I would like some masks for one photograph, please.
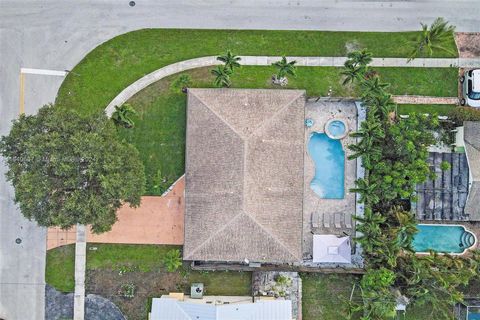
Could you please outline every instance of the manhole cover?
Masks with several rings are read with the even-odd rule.
[[[19,238],[18,238],[14,241],[18,244],[19,244],[23,241]]]
[[[134,7],[136,5],[135,1],[130,1],[129,4],[129,6]]]

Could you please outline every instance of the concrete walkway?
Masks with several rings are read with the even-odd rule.
[[[85,311],[85,282],[86,260],[86,240],[85,229],[86,229],[84,225],[77,225],[76,230],[77,236],[75,250],[75,280],[74,303],[74,316],[73,320],[83,320]]]
[[[405,95],[403,96],[393,96],[392,98],[395,103],[400,104],[440,104],[455,105],[459,103],[459,98],[455,97],[439,97],[423,96],[409,95]]]
[[[134,95],[149,85],[158,81],[165,77],[184,71],[207,66],[221,65],[222,63],[216,59],[216,56],[207,56],[178,62],[163,67],[139,79],[119,93],[109,104],[105,110],[108,116],[112,114],[115,106],[119,106],[126,102]],[[433,67],[437,68],[460,67],[480,67],[480,58],[444,58],[440,59],[426,58],[416,59],[409,62],[404,58],[373,58],[371,66],[376,67],[413,67],[428,68]],[[299,57],[291,56],[287,60],[296,60],[298,66],[323,67],[327,66],[342,67],[347,57]],[[274,56],[241,56],[241,64],[249,66],[267,66],[279,60],[282,57]]]

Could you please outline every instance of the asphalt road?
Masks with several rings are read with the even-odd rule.
[[[439,16],[445,17],[455,25],[459,31],[480,31],[480,4],[479,0],[395,1],[322,1],[318,0],[298,1],[233,0],[229,1],[210,0],[156,0],[137,0],[135,7],[130,7],[127,1],[82,1],[46,0],[40,1],[0,0],[0,134],[8,133],[11,120],[19,115],[19,73],[21,67],[60,70],[71,69],[87,53],[99,44],[119,34],[142,28],[151,27],[273,29],[302,29],[384,31],[415,30],[419,28],[419,22],[430,22]],[[22,218],[12,200],[14,191],[4,178],[5,166],[0,164],[0,318],[15,320],[44,319],[45,230]],[[26,113],[35,113],[41,105],[53,101],[63,78],[52,76],[27,75],[25,82],[25,103]],[[14,243],[16,238],[23,239],[21,244]]]

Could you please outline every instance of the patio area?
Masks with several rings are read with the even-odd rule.
[[[324,235],[328,234],[340,236],[352,236],[353,231],[353,222],[352,218],[355,214],[356,203],[355,202],[355,193],[348,191],[354,187],[354,182],[356,178],[356,160],[348,160],[347,158],[351,153],[347,146],[356,142],[348,134],[356,130],[357,126],[357,109],[355,103],[351,101],[313,101],[311,100],[306,102],[305,114],[305,118],[314,120],[312,126],[306,128],[305,133],[304,167],[303,238],[303,254],[305,260],[311,260],[313,255],[313,234],[320,234]],[[342,149],[345,154],[344,159],[344,193],[342,198],[332,199],[324,198],[320,198],[311,187],[311,182],[315,174],[315,164],[309,153],[308,144],[313,133],[325,133],[325,124],[332,119],[338,119],[343,121],[346,125],[347,134],[343,139],[337,140],[341,142]]]

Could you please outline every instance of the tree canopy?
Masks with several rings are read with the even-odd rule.
[[[391,317],[397,299],[405,298],[413,305],[429,304],[436,308],[447,304],[451,305],[463,299],[461,288],[479,274],[479,254],[473,250],[472,257],[456,257],[433,253],[420,257],[415,254],[412,242],[417,231],[415,216],[410,212],[409,201],[415,199],[415,185],[435,176],[427,164],[428,147],[438,141],[433,132],[440,133],[438,117],[413,113],[406,119],[397,118],[393,111],[395,106],[387,90],[390,85],[381,82],[377,74],[373,77],[367,76],[368,65],[356,70],[351,69],[356,65],[355,60],[369,55],[365,52],[358,52],[349,56],[344,68],[345,83],[352,82],[358,85],[361,91],[362,104],[366,109],[367,114],[358,131],[351,135],[358,140],[356,144],[348,146],[352,153],[350,159],[361,158],[366,177],[356,180],[356,187],[351,190],[360,194],[359,201],[365,205],[364,217],[356,217],[358,235],[355,240],[361,245],[367,271],[359,284],[362,290],[363,306],[350,303],[351,310],[363,310],[363,319],[383,319]],[[458,112],[458,117],[471,116],[471,112]]]
[[[46,105],[35,115],[22,115],[14,121],[9,135],[1,137],[0,150],[8,165],[7,178],[15,188],[15,201],[26,218],[37,221],[39,225],[47,227],[56,226],[63,228],[69,228],[76,224],[90,224],[93,232],[98,233],[109,231],[116,220],[116,211],[125,201],[132,206],[138,206],[144,190],[145,179],[143,166],[135,147],[119,140],[113,122],[103,113],[86,117],[82,117],[73,111],[53,105]]]

